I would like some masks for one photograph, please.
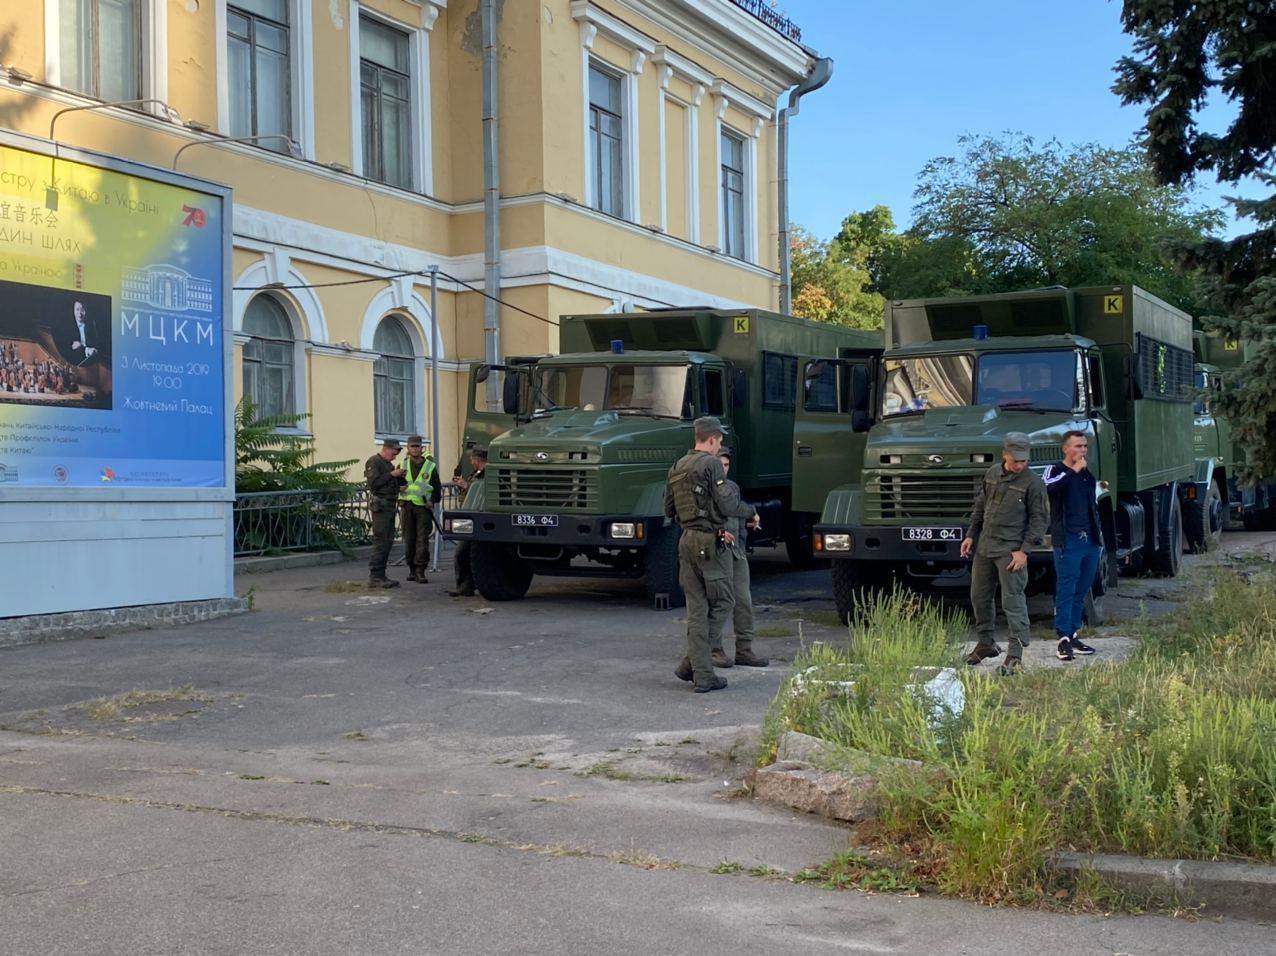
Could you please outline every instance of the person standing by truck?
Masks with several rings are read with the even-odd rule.
[[[405,483],[399,494],[400,514],[400,525],[405,547],[405,562],[409,569],[408,582],[429,583],[425,573],[429,560],[434,506],[441,498],[441,483],[434,458],[423,451],[423,438],[417,434],[408,438],[407,445],[408,459],[403,463]]]
[[[1044,475],[1050,503],[1049,531],[1051,536],[1055,571],[1055,627],[1058,640],[1056,655],[1062,661],[1074,660],[1076,654],[1091,655],[1096,650],[1076,637],[1082,622],[1086,596],[1093,584],[1103,551],[1103,541],[1096,501],[1097,480],[1087,467],[1088,439],[1084,432],[1071,430],[1064,435],[1062,461],[1049,465]]]
[[[734,663],[742,666],[765,667],[770,661],[753,653],[752,642],[756,636],[751,593],[751,585],[747,553],[745,547],[746,529],[760,529],[760,520],[754,507],[742,501],[736,509],[727,519],[727,530],[736,538],[731,547],[732,593],[730,605],[721,616],[711,611],[710,618],[711,653],[713,664],[725,669],[733,666],[733,661],[726,656],[723,645],[723,635],[728,615],[732,622],[734,639]],[[730,478],[731,452],[723,447],[718,456],[728,477],[726,482],[739,497],[739,487]]]
[[[455,597],[467,597],[475,595],[475,585],[470,561],[471,542],[467,540],[458,543],[454,556],[454,568],[456,580],[456,588],[448,591],[449,595]],[[476,484],[483,481],[488,460],[488,451],[483,448],[474,448],[470,450],[471,476],[467,481],[459,472],[454,474],[453,483],[468,496],[469,490]]]
[[[404,483],[404,469],[394,466],[394,460],[402,449],[398,439],[385,439],[379,452],[365,462],[365,479],[367,487],[373,543],[369,564],[369,588],[391,588],[399,586],[399,581],[387,578],[386,569],[395,531],[395,517],[398,494]]]
[[[1043,480],[1027,467],[1030,456],[1030,439],[1025,433],[1009,432],[1003,440],[1002,462],[991,467],[983,478],[973,506],[969,533],[960,546],[961,557],[971,560],[971,601],[975,615],[977,643],[966,662],[972,666],[1001,653],[994,641],[996,613],[995,594],[1000,583],[1003,607],[1010,633],[1007,653],[999,671],[1006,676],[1021,667],[1023,649],[1029,642],[1029,621],[1025,591],[1028,579],[1028,550],[1042,543],[1049,517],[1048,494]]]
[[[696,694],[725,688],[728,681],[714,672],[710,644],[710,610],[720,618],[726,611],[731,595],[731,548],[736,539],[727,529],[727,518],[741,505],[738,490],[728,482],[718,455],[725,431],[717,417],[701,417],[694,421],[695,447],[669,469],[663,500],[664,515],[671,520],[676,518],[682,529],[678,547],[679,579],[687,600],[687,654],[674,671],[680,679],[693,681]]]

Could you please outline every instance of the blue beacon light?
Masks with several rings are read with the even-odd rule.
[[[979,341],[988,340],[988,326],[984,324],[977,324],[973,326],[973,338]]]
[[[624,344],[622,339],[612,339],[610,343],[612,353],[617,354],[623,354],[624,350]]]

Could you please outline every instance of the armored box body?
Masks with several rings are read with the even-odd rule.
[[[732,478],[746,491],[789,488],[792,478],[791,448],[800,361],[802,356],[835,356],[846,347],[871,347],[880,344],[880,333],[846,328],[761,310],[692,309],[623,314],[571,315],[561,317],[560,346],[562,354],[608,353],[608,358],[622,363],[629,351],[641,350],[648,361],[652,352],[696,353],[704,360],[721,359],[729,366],[728,408],[723,411],[729,430],[724,444],[733,450]]]

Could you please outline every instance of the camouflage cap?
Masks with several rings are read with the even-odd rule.
[[[716,434],[725,436],[726,431],[719,418],[712,416],[705,416],[695,419],[694,424],[695,435],[698,441],[706,439]]]
[[[382,441],[382,448],[389,448],[396,451],[401,450],[401,445],[399,439],[388,438]]]
[[[1016,461],[1029,461],[1031,451],[1031,441],[1027,434],[1020,432],[1011,432],[1006,434],[1003,443],[1003,450],[1010,455]]]
[[[421,435],[413,435],[408,437],[406,444],[410,448],[423,446],[424,441]]]

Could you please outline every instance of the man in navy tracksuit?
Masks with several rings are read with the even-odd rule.
[[[1056,575],[1055,594],[1055,627],[1058,638],[1056,656],[1063,661],[1072,661],[1075,654],[1093,654],[1096,650],[1078,639],[1077,633],[1082,623],[1086,595],[1092,586],[1103,550],[1103,542],[1096,501],[1096,478],[1087,466],[1088,439],[1085,433],[1073,430],[1066,433],[1063,442],[1063,460],[1048,466],[1043,476],[1049,496],[1051,511],[1049,526]]]

